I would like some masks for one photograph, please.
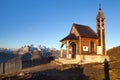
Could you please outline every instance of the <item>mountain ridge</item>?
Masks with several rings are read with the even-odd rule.
[[[36,59],[41,58],[48,57],[52,56],[56,58],[59,57],[59,50],[58,50],[54,48],[49,48],[43,45],[30,44],[32,45],[27,45],[26,47],[26,45],[18,49],[10,50],[6,48],[1,48],[0,50],[1,51],[0,54],[1,59],[0,57],[0,63],[3,63],[9,60],[18,56],[22,56],[22,59],[25,60]]]

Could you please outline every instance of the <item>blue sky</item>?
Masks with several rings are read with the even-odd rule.
[[[0,0],[0,47],[5,48],[20,48],[21,46],[33,44],[40,44],[44,45],[48,47],[54,47],[58,49],[59,49],[60,45],[59,39],[60,40],[69,34],[69,32],[73,23],[81,24],[90,26],[95,32],[96,30],[96,16],[98,12],[99,4],[100,2],[102,5],[102,9],[106,17],[107,37],[107,49],[120,45],[120,20],[120,0]]]

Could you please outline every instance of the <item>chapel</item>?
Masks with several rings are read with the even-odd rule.
[[[96,17],[96,31],[92,30],[90,26],[79,24],[73,23],[69,34],[67,36],[60,40],[61,44],[60,49],[61,50],[60,57],[58,60],[60,62],[65,63],[69,64],[67,63],[78,63],[82,62],[86,63],[97,62],[103,62],[105,58],[106,59],[109,60],[109,57],[106,52],[106,19],[101,8],[100,6]],[[63,58],[63,51],[62,47],[65,46],[66,46],[66,58]]]

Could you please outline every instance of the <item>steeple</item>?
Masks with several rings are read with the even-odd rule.
[[[101,4],[99,4],[99,8],[98,13],[96,17],[96,24],[98,37],[98,46],[102,47],[101,48],[101,54],[104,54],[105,56],[106,52],[106,28],[105,21],[105,17],[103,13],[101,8]]]
[[[105,17],[103,13],[101,8],[101,4],[99,4],[99,9],[96,19],[101,18],[105,19]]]
[[[101,10],[101,3],[99,3],[99,10]]]

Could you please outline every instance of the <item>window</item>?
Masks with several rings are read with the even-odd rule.
[[[90,41],[90,45],[91,53],[95,52],[94,51],[94,41]]]

